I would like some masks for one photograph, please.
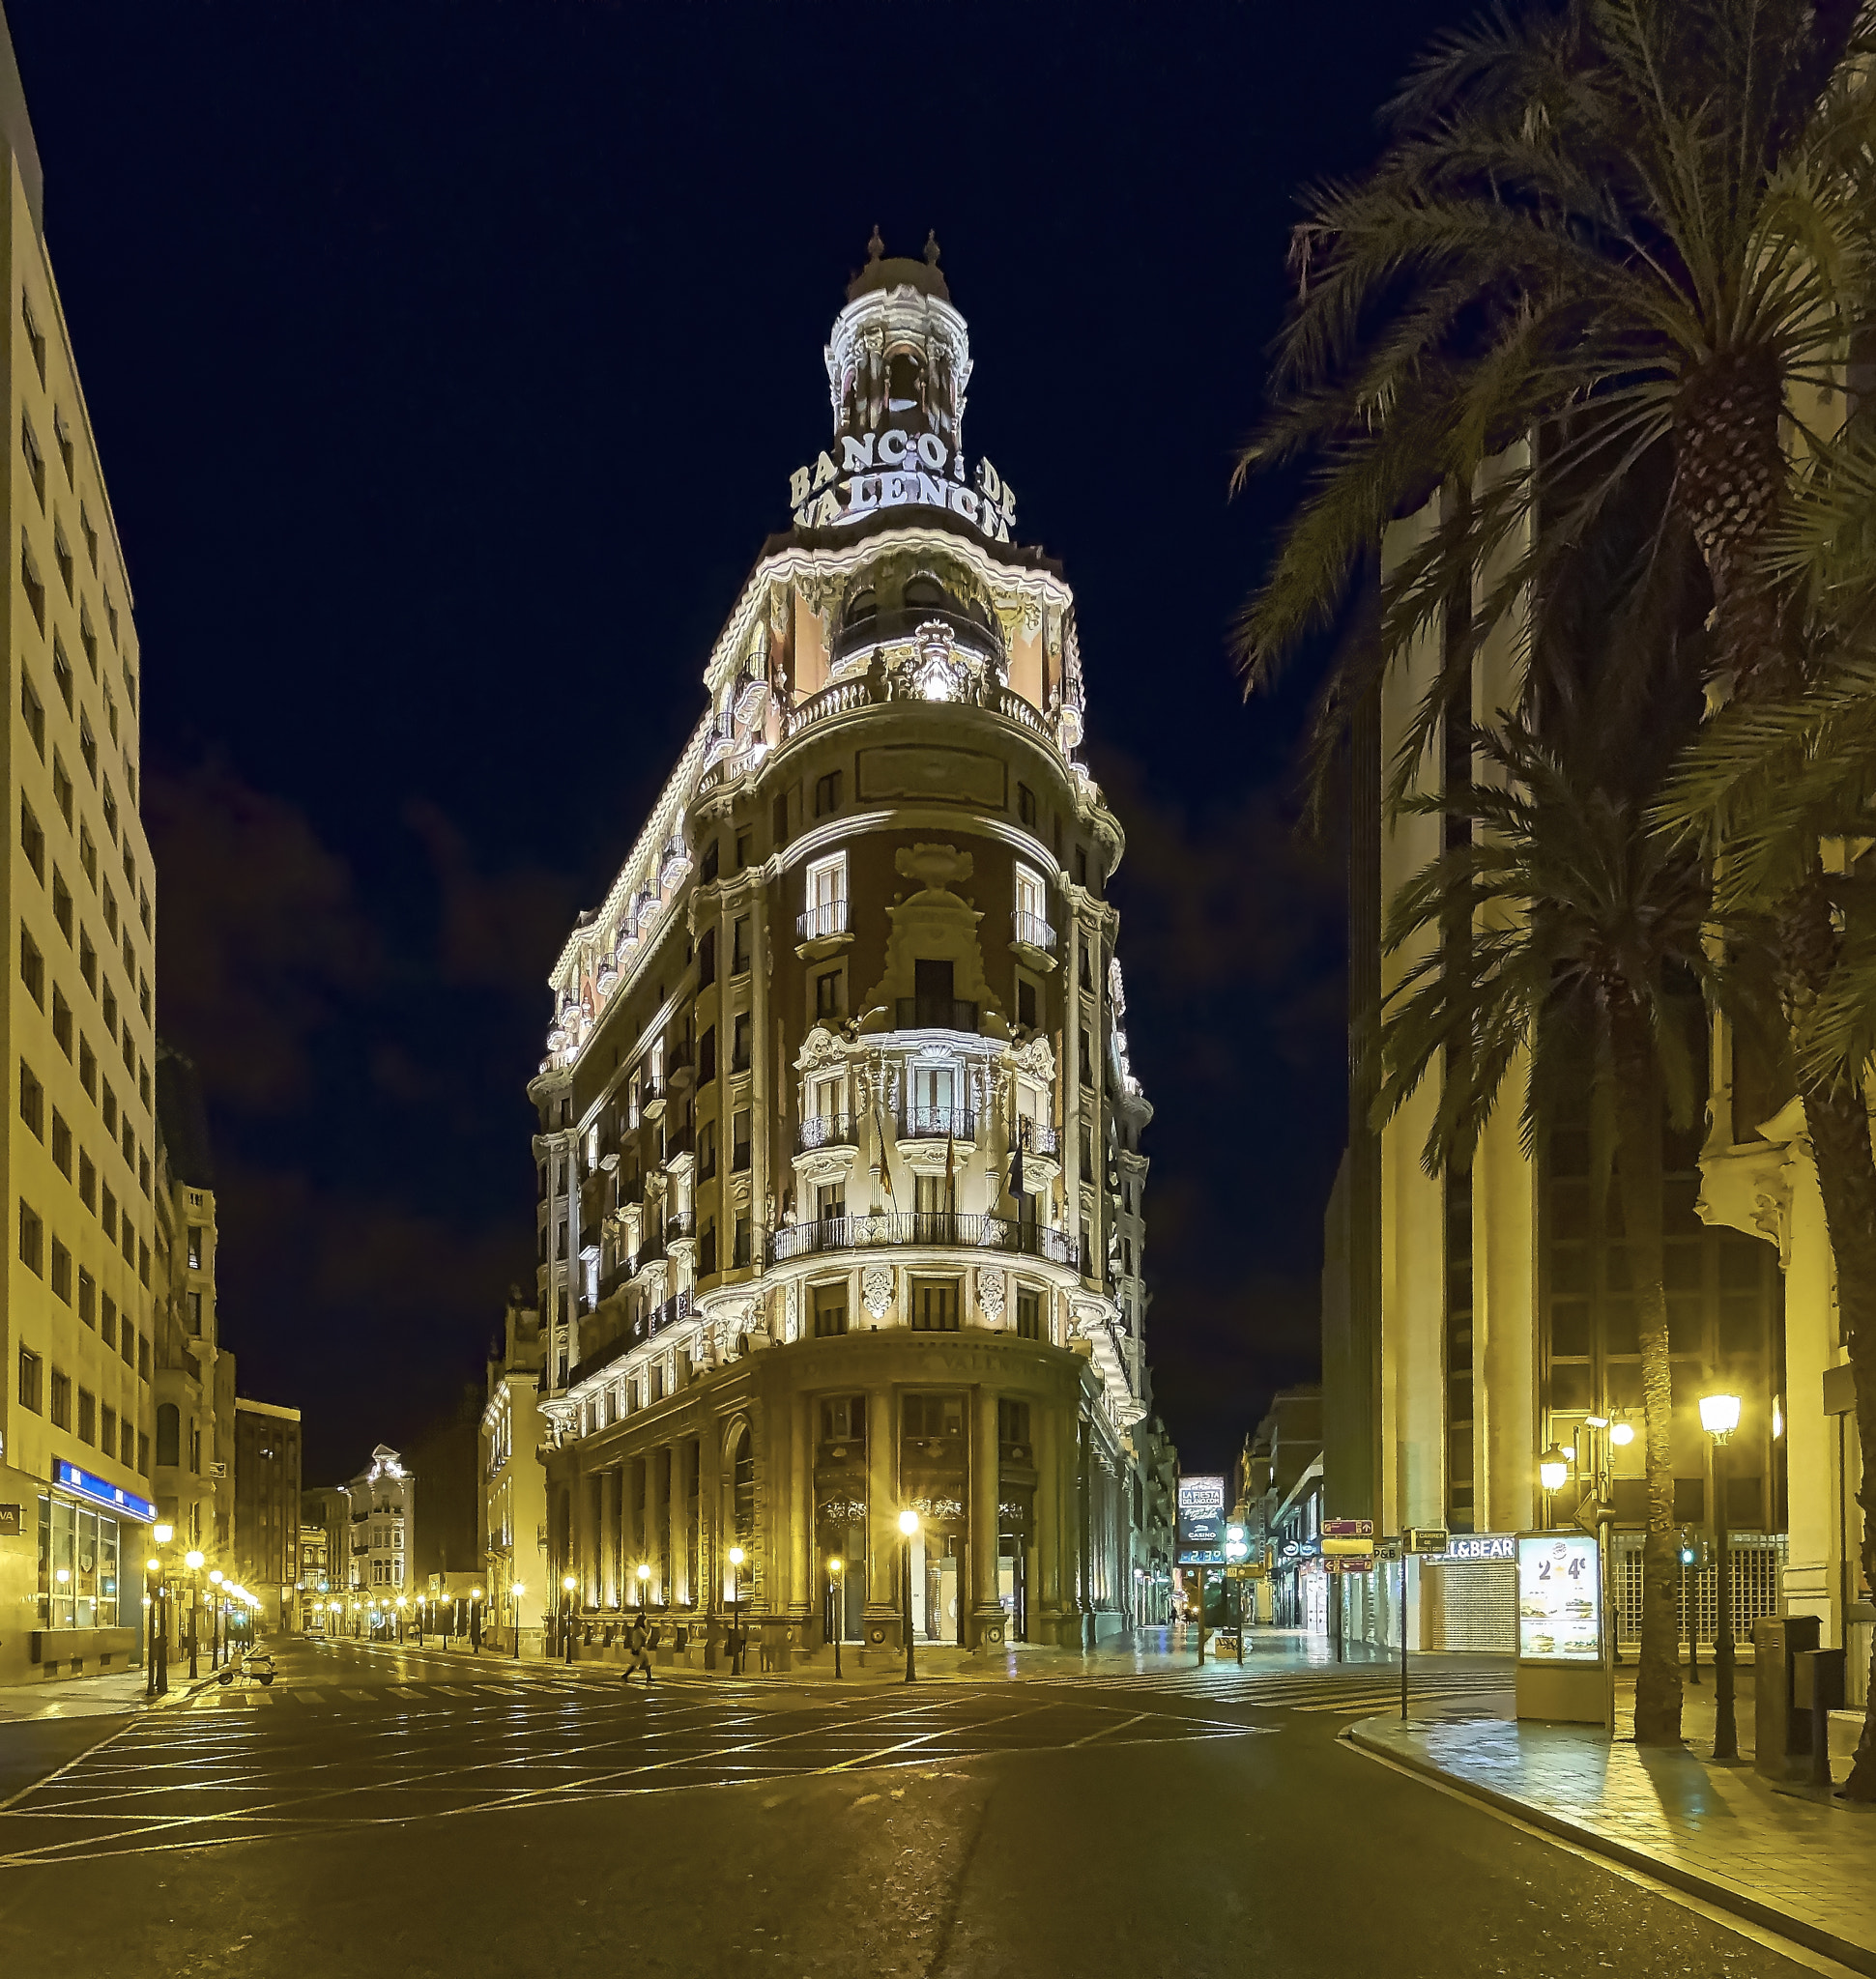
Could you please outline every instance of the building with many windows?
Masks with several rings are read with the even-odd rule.
[[[0,1682],[118,1666],[137,1653],[153,1482],[156,1197],[154,869],[139,812],[141,669],[125,561],[43,231],[42,173],[12,46],[0,25],[0,223],[7,274],[0,322],[8,531],[0,565],[7,681],[0,748],[8,845],[5,986],[0,998],[9,1101],[0,1141],[8,1235],[6,1290],[0,1321]]]
[[[266,1627],[292,1630],[296,1624],[294,1592],[302,1572],[299,1554],[301,1512],[301,1416],[297,1409],[242,1398],[236,1400],[233,1442],[234,1496],[234,1577],[261,1601],[260,1618]]]
[[[348,1534],[344,1542],[344,1584],[352,1592],[396,1599],[414,1578],[408,1563],[415,1547],[415,1477],[396,1450],[381,1444],[373,1449],[368,1465],[343,1488],[349,1501]]]
[[[488,1631],[512,1647],[517,1628],[527,1641],[551,1604],[553,1582],[548,1568],[545,1476],[537,1454],[546,1425],[539,1410],[546,1343],[537,1311],[522,1303],[518,1290],[511,1294],[487,1368],[488,1398],[479,1420],[478,1504]]]
[[[582,1636],[603,1649],[613,1617],[639,1598],[713,1645],[733,1599],[754,1618],[771,1660],[813,1650],[832,1629],[871,1649],[900,1642],[903,1574],[917,1637],[975,1649],[1013,1639],[1075,1645],[1129,1624],[1142,1505],[1133,1429],[1146,1412],[1141,1134],[1151,1113],[1128,1060],[1116,914],[1107,895],[1124,837],[1078,752],[1086,706],[1074,595],[1055,562],[1015,541],[1015,491],[962,441],[970,343],[936,260],[885,259],[877,237],[825,349],[833,437],[790,482],[793,528],[765,544],[708,657],[706,710],[602,905],[577,924],[552,972],[556,1015],[536,1079],[540,1309],[544,1336],[550,1573],[575,1577]]]

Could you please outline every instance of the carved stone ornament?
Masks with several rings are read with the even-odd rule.
[[[1011,1054],[1013,1064],[1019,1073],[1045,1086],[1052,1086],[1055,1076],[1054,1055],[1047,1035],[1039,1033]]]
[[[806,1073],[843,1062],[845,1049],[839,1037],[823,1025],[817,1024],[807,1033],[795,1062],[795,1070]]]
[[[1007,1292],[1007,1274],[1001,1269],[983,1267],[978,1269],[976,1276],[977,1294],[979,1305],[985,1316],[993,1324],[1000,1323],[1005,1308]]]
[[[861,1278],[861,1295],[864,1305],[876,1323],[883,1319],[893,1301],[894,1289],[894,1272],[889,1266],[876,1264],[865,1267]]]
[[[790,1282],[786,1289],[786,1309],[784,1325],[784,1337],[786,1342],[793,1343],[799,1337],[799,1290],[795,1283]]]

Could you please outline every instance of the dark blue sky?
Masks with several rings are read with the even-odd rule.
[[[222,1327],[248,1393],[306,1410],[307,1482],[354,1470],[376,1440],[408,1444],[478,1368],[507,1281],[532,1272],[529,1077],[549,1014],[543,976],[576,906],[597,902],[700,708],[706,651],[765,534],[787,525],[786,474],[827,431],[822,342],[876,221],[893,251],[915,252],[933,227],[976,355],[967,435],[1018,487],[1023,536],[1061,559],[1079,592],[1093,763],[1131,839],[1119,879],[1133,1058],[1154,1103],[1147,1259],[1157,1395],[1191,1466],[1224,1462],[1276,1384],[1313,1371],[1321,1212],[1343,1134],[1340,853],[1290,837],[1296,733],[1306,692],[1245,706],[1227,653],[1230,615],[1258,569],[1280,491],[1226,502],[1232,450],[1255,417],[1298,185],[1371,156],[1377,105],[1449,6],[873,7],[335,4],[317,7],[10,0],[9,14],[44,166],[46,229],[134,584],[146,676],[146,790],[161,882],[159,1023],[204,1068],[220,1171]]]

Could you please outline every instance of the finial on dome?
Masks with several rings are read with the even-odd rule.
[[[923,259],[927,265],[936,268],[939,258],[939,246],[937,241],[935,229],[928,230],[928,239],[923,250]]]
[[[880,229],[876,223],[873,229],[868,244],[868,265],[879,262],[882,258],[884,251],[884,244]]]

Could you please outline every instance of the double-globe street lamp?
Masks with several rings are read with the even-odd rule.
[[[739,1615],[739,1593],[740,1570],[745,1557],[743,1549],[738,1545],[729,1548],[728,1558],[733,1569],[733,1617],[731,1640],[731,1676],[739,1678],[743,1673],[743,1655]]]
[[[189,1629],[189,1676],[191,1682],[198,1677],[198,1621],[200,1602],[201,1573],[206,1558],[200,1550],[190,1549],[185,1555],[185,1564],[191,1576],[191,1596]]]
[[[163,1560],[159,1552],[147,1561],[147,1569],[152,1578],[149,1600],[151,1608],[149,1662],[146,1694],[152,1698],[167,1693],[167,1659],[169,1623],[167,1576]],[[152,1528],[153,1540],[159,1549],[166,1548],[174,1538],[173,1524],[159,1521]]]
[[[834,1673],[837,1679],[842,1677],[841,1653],[844,1631],[844,1615],[841,1597],[844,1563],[839,1555],[830,1556],[826,1563],[828,1582],[828,1604],[834,1650]]]
[[[906,1647],[906,1665],[905,1681],[909,1684],[916,1681],[912,1597],[912,1541],[920,1530],[920,1518],[916,1510],[909,1507],[901,1511],[898,1522],[904,1540],[903,1555],[903,1625]]]
[[[1717,1393],[1701,1397],[1699,1406],[1702,1424],[1713,1444],[1714,1519],[1717,1539],[1717,1620],[1715,1646],[1716,1719],[1714,1758],[1720,1763],[1738,1760],[1734,1685],[1735,1671],[1730,1563],[1729,1509],[1726,1493],[1727,1474],[1721,1452],[1739,1424],[1742,1399],[1736,1394]]]

